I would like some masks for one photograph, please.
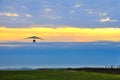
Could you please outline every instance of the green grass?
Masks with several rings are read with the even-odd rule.
[[[120,75],[110,74],[95,73],[89,72],[74,71],[62,70],[29,70],[27,71],[24,70],[20,71],[0,71],[0,80],[120,80]]]

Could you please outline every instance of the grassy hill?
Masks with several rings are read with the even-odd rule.
[[[112,74],[101,73],[87,72],[81,71],[65,70],[17,70],[13,71],[14,70],[10,71],[0,71],[0,80],[120,80],[120,75]]]

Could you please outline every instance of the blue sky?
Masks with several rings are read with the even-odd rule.
[[[119,27],[120,15],[119,6],[120,8],[120,0],[0,0],[0,26],[11,27],[28,27],[36,25],[37,26],[41,25],[45,27],[50,27],[48,26],[57,27],[63,25],[67,25],[77,27],[87,27],[91,28],[102,27]]]
[[[5,67],[67,67],[88,66],[98,66],[96,67],[103,66],[109,66],[113,65],[118,66],[120,63],[120,56],[119,52],[120,48],[120,43],[102,42],[84,43],[57,43],[53,42],[55,43],[35,43],[37,44],[29,43],[0,43],[0,68]]]

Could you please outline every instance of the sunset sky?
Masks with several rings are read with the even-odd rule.
[[[26,67],[24,68],[31,67],[41,67],[45,68],[50,66],[57,67],[63,66],[63,68],[73,66],[71,67],[81,66],[85,66],[83,67],[90,66],[109,66],[113,65],[118,66],[120,65],[120,0],[0,0],[0,68],[4,67],[8,68],[13,67]],[[38,43],[33,43],[31,39],[25,39],[32,36],[37,36],[44,39],[45,40],[37,40]]]
[[[27,40],[24,38],[32,36],[36,36],[46,39],[43,41],[39,40],[37,41],[44,42],[87,42],[106,41],[112,41],[116,42],[120,41],[120,23],[119,25],[120,17],[120,10],[119,12],[120,4],[120,0],[0,0],[0,42],[12,42],[16,41],[21,42],[28,42],[32,40]]]

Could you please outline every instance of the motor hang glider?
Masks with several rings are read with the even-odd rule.
[[[45,39],[35,36],[30,36],[32,37],[28,37],[24,39],[33,39],[34,44],[35,43],[37,38],[38,39],[44,40]]]

